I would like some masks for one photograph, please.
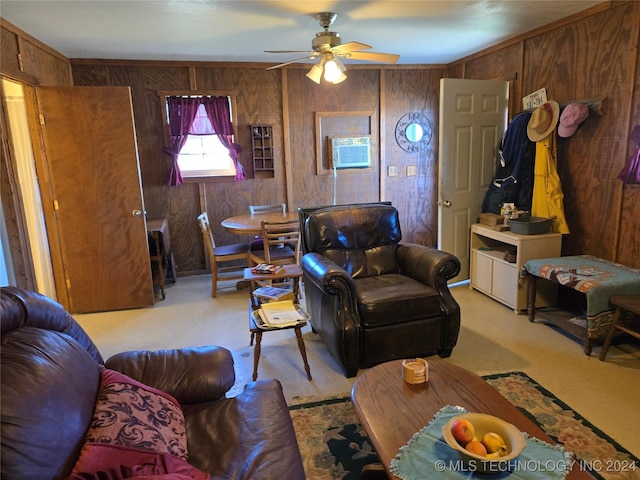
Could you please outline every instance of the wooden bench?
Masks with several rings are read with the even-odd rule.
[[[610,303],[610,298],[615,295],[640,296],[640,269],[629,267],[589,255],[581,255],[531,260],[525,263],[523,271],[528,286],[527,295],[527,310],[530,322],[536,319],[535,299],[537,278],[542,278],[584,294],[586,298],[586,327],[568,321],[569,315],[559,315],[557,312],[542,316],[544,321],[555,325],[584,340],[584,352],[590,356],[594,340],[606,336],[610,331],[615,312]]]

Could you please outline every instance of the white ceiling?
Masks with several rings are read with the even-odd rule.
[[[149,0],[135,1],[113,0],[0,0],[0,16],[69,58],[82,58],[234,62],[267,62],[276,64],[304,56],[297,54],[268,54],[263,50],[311,50],[311,39],[322,29],[313,17],[315,13],[323,11],[336,12],[338,16],[331,30],[339,33],[343,42],[358,41],[373,46],[372,51],[400,54],[400,64],[444,64],[461,58],[507,39],[599,4],[603,0],[415,0],[297,1],[207,0]]]

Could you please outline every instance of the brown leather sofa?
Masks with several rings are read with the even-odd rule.
[[[179,479],[198,478],[229,479],[304,479],[305,475],[290,415],[278,380],[253,381],[236,397],[226,399],[225,395],[235,382],[233,359],[228,349],[215,346],[155,351],[137,351],[118,354],[104,362],[97,348],[80,326],[59,304],[39,294],[13,287],[2,287],[0,313],[1,325],[1,473],[5,479],[99,479],[132,478],[146,473],[145,478]],[[105,460],[116,465],[108,469],[91,472],[75,470],[79,456],[86,455],[88,431],[109,415],[137,407],[114,402],[115,408],[97,417],[93,409],[106,396],[104,374],[110,371],[123,378],[129,378],[173,397],[179,404],[175,418],[183,422],[176,424],[185,430],[186,450],[182,453],[184,461],[167,454],[154,454],[153,460],[143,464],[130,465],[121,460],[130,452],[138,454],[140,449],[107,445],[124,456],[111,455]],[[162,425],[166,418],[146,418],[153,425]],[[141,404],[150,400],[152,394],[142,389]],[[137,424],[132,426],[132,437],[139,433]]]
[[[320,209],[308,215],[304,227],[304,241],[308,252],[302,258],[305,293],[313,330],[318,333],[333,355],[343,365],[346,377],[355,376],[359,368],[363,368],[394,359],[436,354],[447,358],[456,344],[460,326],[460,310],[447,285],[447,281],[459,274],[460,264],[458,258],[448,253],[426,246],[402,243],[398,211],[390,205],[355,205]]]

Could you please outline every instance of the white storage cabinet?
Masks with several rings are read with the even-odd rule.
[[[470,287],[475,289],[514,309],[517,314],[527,309],[526,285],[520,285],[519,279],[521,270],[524,264],[530,259],[559,257],[561,253],[562,234],[558,233],[531,235],[516,234],[509,231],[497,231],[485,225],[477,224],[471,226],[471,252]],[[557,286],[540,281],[536,299],[536,306],[541,307],[555,304],[557,296]],[[504,251],[514,251],[516,258],[515,264],[504,260]]]

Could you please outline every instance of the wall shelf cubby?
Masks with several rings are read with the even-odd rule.
[[[272,126],[258,125],[252,125],[251,129],[253,165],[255,172],[274,172],[274,154],[273,131]]]

